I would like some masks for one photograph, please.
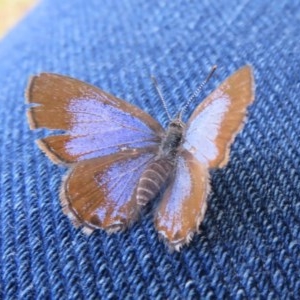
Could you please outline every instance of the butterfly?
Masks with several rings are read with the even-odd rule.
[[[244,123],[248,106],[254,101],[254,82],[252,67],[247,64],[229,77],[206,98],[192,113],[186,124],[182,120],[183,111],[170,121],[166,130],[148,114],[139,108],[84,82],[65,76],[49,73],[42,73],[31,78],[27,90],[28,118],[31,129],[45,128],[51,130],[51,134],[37,141],[39,147],[54,163],[66,165],[69,169],[62,183],[60,197],[64,213],[68,215],[75,226],[82,226],[84,233],[90,233],[96,229],[103,229],[110,233],[125,229],[137,219],[142,208],[161,193],[162,196],[154,211],[154,223],[159,235],[171,248],[179,251],[183,245],[188,244],[198,231],[205,214],[210,186],[209,170],[226,166],[229,159],[230,146]]]

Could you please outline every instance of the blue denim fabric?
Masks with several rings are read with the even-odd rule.
[[[1,299],[280,299],[300,299],[300,91],[300,59],[300,7],[298,1],[195,1],[89,0],[44,0],[12,31],[0,43],[0,227],[0,281]],[[24,91],[30,75],[43,71],[61,73],[89,82],[142,108],[163,123],[167,121],[162,105],[149,79],[150,74],[155,74],[163,88],[170,110],[174,114],[205,77],[213,64],[218,64],[217,73],[206,87],[199,101],[230,74],[246,63],[253,65],[256,83],[256,101],[250,109],[247,123],[233,145],[228,167],[211,173],[212,190],[201,234],[179,253],[170,253],[159,239],[152,223],[151,205],[146,208],[139,221],[124,233],[109,235],[100,230],[87,237],[73,227],[67,217],[62,213],[59,201],[59,186],[66,169],[52,164],[36,146],[34,140],[44,132],[35,133],[29,130],[25,114]],[[197,103],[189,107],[190,114]]]

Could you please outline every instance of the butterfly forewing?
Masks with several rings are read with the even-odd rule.
[[[77,223],[91,229],[100,228],[110,231],[115,231],[125,228],[131,222],[135,220],[140,207],[137,203],[136,190],[138,182],[142,173],[148,165],[153,159],[156,153],[156,149],[151,148],[141,151],[133,151],[125,153],[114,154],[110,156],[100,158],[96,158],[77,163],[71,170],[63,183],[61,193],[62,204],[65,212]]]
[[[49,136],[39,141],[39,145],[54,162],[61,163],[70,163],[108,155],[129,149],[142,148],[159,144],[163,131],[162,127],[149,115],[138,108],[128,103],[102,91],[95,87],[75,79],[60,75],[45,73],[32,78],[27,91],[27,101],[35,105],[28,109],[29,121],[32,129],[41,128],[56,130],[64,130],[65,134]]]
[[[187,124],[185,140],[183,147],[190,152],[194,154],[198,161],[205,164],[210,168],[223,167],[228,162],[229,156],[229,148],[236,135],[241,129],[244,122],[248,105],[250,105],[254,99],[254,82],[251,66],[245,66],[228,78],[212,93],[198,106],[191,116]]]
[[[183,244],[188,243],[202,220],[206,209],[206,198],[209,192],[209,176],[207,168],[196,159],[192,154],[185,150],[184,150],[178,158],[176,167],[173,178],[170,183],[165,192],[164,195],[157,208],[155,216],[155,225],[159,233],[169,244],[173,248],[179,250]]]

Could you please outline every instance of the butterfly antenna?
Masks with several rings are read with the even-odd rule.
[[[210,79],[214,73],[217,68],[217,67],[215,64],[211,69],[211,70],[207,77],[206,78],[198,87],[194,92],[193,94],[188,100],[183,108],[180,113],[180,116],[182,116],[185,111],[193,100],[197,97],[198,97],[200,93],[205,85]]]
[[[155,77],[152,74],[151,79],[157,91],[157,93],[158,93],[161,100],[166,113],[170,121],[171,121],[171,117],[167,108],[166,102],[158,85],[158,83]]]

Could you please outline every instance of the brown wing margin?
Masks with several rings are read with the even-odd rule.
[[[91,124],[103,121],[99,112],[93,112],[89,106],[89,111],[85,111],[84,103],[90,102],[90,106],[100,104],[105,106],[108,112],[110,107],[127,116],[134,118],[149,128],[149,138],[144,138],[147,140],[153,140],[154,143],[159,141],[163,133],[162,126],[149,115],[137,107],[113,96],[93,86],[81,81],[65,76],[48,73],[43,73],[31,78],[26,93],[26,102],[33,105],[27,110],[28,119],[31,129],[44,128],[52,130],[62,130],[67,132],[63,135],[53,135],[45,138],[38,141],[39,146],[49,157],[55,163],[73,163],[83,159],[80,154],[71,153],[67,148],[71,140],[78,138],[77,133],[74,133],[74,127],[79,125],[77,124],[78,115],[82,118],[83,114],[89,114],[91,121],[85,121]],[[84,104],[80,111],[76,111],[79,102]],[[73,108],[71,103],[75,102],[77,106]],[[121,126],[126,126],[126,119]],[[114,120],[113,115],[110,119]],[[133,138],[135,133],[133,129]],[[120,148],[122,147],[122,143],[120,143]]]
[[[202,163],[206,159],[210,168],[222,167],[227,164],[229,157],[230,146],[238,133],[243,127],[245,120],[248,106],[253,102],[255,93],[253,71],[251,66],[246,65],[229,77],[212,93],[198,106],[191,116],[187,124],[187,135],[189,138],[186,149],[194,154]],[[207,116],[205,125],[200,119],[203,115]],[[205,149],[210,149],[204,154]],[[199,127],[199,132],[196,131]]]
[[[136,190],[141,174],[156,155],[157,149],[153,149],[145,149],[141,151],[122,153],[118,153],[110,156],[93,159],[77,163],[70,171],[65,178],[62,185],[60,197],[64,213],[69,216],[75,226],[83,226],[83,230],[88,234],[95,229],[104,229],[109,232],[113,232],[124,229],[137,219],[139,211],[141,207],[137,202],[136,195]]]
[[[206,209],[206,199],[210,189],[209,182],[209,175],[206,167],[198,162],[192,154],[187,151],[183,151],[178,159],[176,171],[173,180],[166,190],[162,199],[159,204],[155,214],[155,225],[159,234],[171,248],[179,251],[184,244],[188,244],[191,240],[195,232],[198,231],[199,226],[203,219]]]

